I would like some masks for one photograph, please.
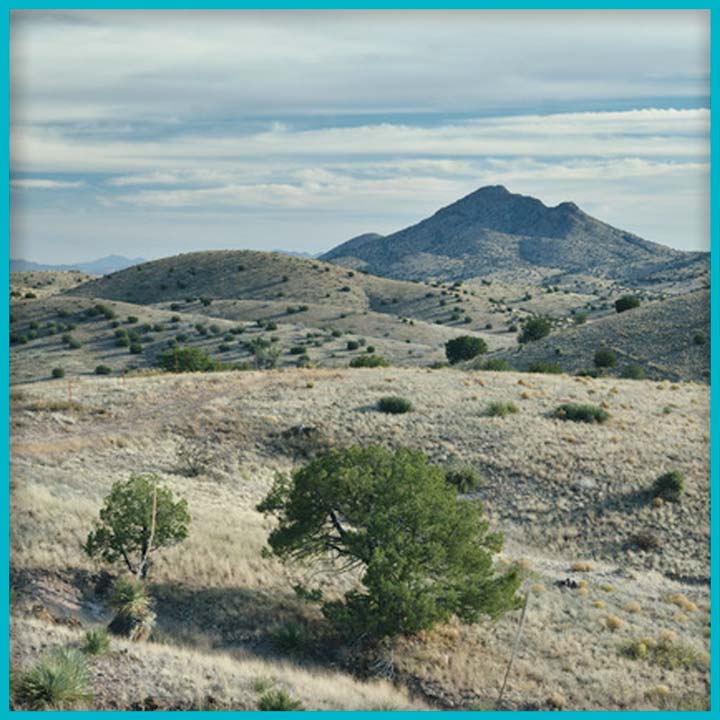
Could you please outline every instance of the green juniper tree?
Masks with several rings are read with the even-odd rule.
[[[184,498],[174,501],[171,489],[157,486],[157,478],[152,475],[131,475],[129,480],[114,483],[110,493],[105,499],[94,528],[88,536],[83,550],[91,557],[99,557],[110,564],[122,560],[133,575],[145,578],[149,569],[151,556],[158,549],[179,543],[187,537],[190,518]]]
[[[278,475],[268,496],[258,506],[259,511],[276,516],[279,522],[267,540],[272,553],[286,560],[333,558],[343,570],[360,570],[363,588],[347,591],[343,601],[324,602],[323,614],[350,635],[374,640],[398,634],[414,634],[454,615],[470,623],[485,615],[496,617],[518,606],[517,589],[521,578],[516,567],[499,574],[494,567],[493,555],[501,550],[502,536],[490,532],[481,503],[459,499],[455,488],[447,484],[443,470],[431,464],[422,452],[402,448],[394,452],[378,446],[358,447],[329,451],[287,476]]]

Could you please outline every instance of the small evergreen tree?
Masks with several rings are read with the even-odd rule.
[[[527,320],[523,326],[522,332],[518,338],[518,342],[522,344],[544,338],[550,334],[552,327],[551,321],[547,318],[539,316],[535,316]]]
[[[110,493],[105,499],[94,528],[88,536],[83,550],[91,557],[98,556],[110,564],[122,560],[132,574],[145,578],[149,568],[151,554],[163,547],[174,545],[187,537],[190,519],[185,499],[174,501],[172,492],[168,488],[158,487],[156,477],[151,475],[131,475],[129,480],[115,482]]]
[[[482,338],[471,336],[459,336],[448,341],[445,345],[445,353],[449,363],[454,364],[465,360],[469,360],[479,355],[486,353],[488,349],[486,342]]]

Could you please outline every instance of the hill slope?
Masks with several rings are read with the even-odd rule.
[[[701,273],[707,263],[707,254],[682,252],[650,242],[606,224],[584,213],[574,203],[566,202],[550,208],[535,198],[511,193],[503,186],[486,186],[442,209],[418,224],[384,237],[359,236],[322,255],[322,259],[367,270],[376,274],[406,279],[458,279],[501,273],[517,277],[519,273],[532,273],[538,278],[559,273],[584,273],[635,283],[670,266],[677,273],[684,265],[700,263],[696,271]]]
[[[557,363],[567,372],[574,372],[584,368],[592,368],[594,353],[601,348],[611,349],[617,354],[619,370],[628,365],[641,365],[648,377],[682,380],[710,381],[710,350],[709,339],[710,305],[709,291],[702,290],[659,301],[651,302],[633,310],[606,316],[585,324],[568,328],[535,342],[528,343],[514,350],[501,353],[517,368],[524,369],[531,363],[537,361],[551,361]]]

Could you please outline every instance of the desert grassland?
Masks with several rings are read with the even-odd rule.
[[[120,665],[119,679],[128,702],[151,695],[188,699],[188,677],[213,676],[199,691],[234,707],[254,707],[253,679],[272,675],[310,708],[408,707],[407,695],[388,686],[366,686],[326,665],[318,613],[296,600],[291,585],[312,576],[316,568],[288,566],[260,556],[270,523],[253,510],[277,472],[288,472],[296,460],[281,443],[281,431],[300,425],[316,426],[336,444],[377,443],[418,447],[439,463],[470,462],[483,472],[487,482],[478,492],[494,525],[507,536],[503,562],[521,562],[530,599],[522,640],[505,697],[511,707],[562,707],[574,709],[703,707],[708,699],[709,599],[709,388],[696,384],[501,373],[387,368],[375,370],[308,370],[73,379],[71,401],[66,380],[13,386],[11,415],[12,567],[17,594],[12,636],[14,663],[25,666],[40,651],[44,632],[49,643],[78,636],[76,631],[26,618],[33,604],[40,602],[55,616],[76,615],[87,625],[107,620],[107,610],[86,592],[87,575],[100,569],[84,556],[80,547],[111,483],[134,472],[153,472],[188,502],[193,521],[188,541],[159,555],[150,579],[158,616],[157,641],[129,646],[103,662]],[[382,667],[442,706],[487,707],[497,698],[519,618],[515,612],[497,622],[468,627],[453,622],[423,636],[390,642],[381,650]],[[681,502],[653,506],[643,494],[659,474],[675,468],[685,475],[686,490]],[[561,402],[589,402],[605,407],[612,417],[606,425],[582,425],[549,417]],[[310,628],[307,652],[284,658],[273,644],[273,633],[290,620]],[[413,400],[415,411],[401,416],[382,415],[373,407],[380,396],[398,394]],[[668,649],[659,659],[626,657],[625,647],[640,640]],[[513,402],[519,411],[504,418],[487,416],[487,406],[494,401]],[[317,579],[332,592],[341,592],[353,581],[321,573]],[[200,472],[192,477],[183,459],[184,448],[198,449]],[[659,547],[645,552],[632,544],[640,531],[653,534]],[[555,582],[570,577],[580,584],[576,589],[558,587]],[[166,666],[163,682],[153,685],[155,668]],[[310,669],[316,681],[301,679]]]

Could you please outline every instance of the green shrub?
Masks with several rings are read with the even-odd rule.
[[[375,346],[369,345],[368,345],[365,350],[365,352],[369,354],[373,354],[375,351]]]
[[[576,376],[581,377],[589,377],[596,378],[603,374],[603,372],[596,369],[583,368],[576,372]]]
[[[477,361],[471,365],[472,369],[477,370],[500,372],[511,370],[510,365],[506,359],[502,358],[490,358],[484,361]]]
[[[268,331],[274,331],[278,329],[278,326],[276,322],[272,321],[265,323],[265,329]]]
[[[143,352],[143,348],[141,344],[138,342],[134,342],[130,344],[129,351],[132,354],[140,354]]]
[[[621,313],[640,306],[640,300],[638,297],[631,295],[625,295],[615,300],[614,306],[617,313]]]
[[[352,359],[350,363],[350,367],[355,368],[365,368],[388,367],[390,363],[382,356],[365,354]]]
[[[276,690],[270,690],[264,693],[260,698],[258,702],[258,710],[265,711],[298,711],[303,710],[301,702],[293,699],[283,688]]]
[[[574,322],[577,326],[578,325],[584,324],[587,320],[588,316],[586,312],[579,312],[581,313],[577,313],[574,317]]]
[[[523,344],[529,342],[536,341],[549,335],[552,329],[552,323],[550,319],[542,316],[535,316],[524,322],[522,331],[518,338],[518,342]]]
[[[594,423],[605,423],[609,418],[609,414],[602,408],[588,404],[566,403],[559,406],[554,413],[554,417],[564,420],[577,422]]]
[[[459,336],[448,341],[445,345],[445,353],[449,363],[454,364],[462,361],[471,359],[487,352],[488,348],[486,342],[481,338],[470,336]]]
[[[71,336],[67,342],[68,347],[72,349],[78,349],[82,346],[82,342],[77,339]]]
[[[596,368],[609,368],[617,366],[617,357],[615,353],[608,349],[600,349],[595,352],[593,361]]]
[[[349,340],[347,343],[347,350],[349,351],[353,351],[358,350],[360,346],[359,342],[358,342],[354,340]]]
[[[87,705],[93,698],[90,674],[84,657],[79,650],[71,648],[58,648],[40,659],[33,667],[22,674],[17,682],[15,698],[19,705],[31,710],[68,710]]]
[[[674,502],[678,500],[683,492],[684,488],[684,479],[681,473],[677,471],[671,471],[658,477],[655,481],[652,488],[652,493],[653,497],[661,497],[662,499]]]
[[[696,332],[693,337],[693,343],[696,345],[705,345],[707,341],[706,335],[701,332]]]
[[[629,379],[640,380],[645,378],[645,372],[643,367],[636,364],[635,364],[624,367],[621,372],[621,377],[624,379]]]
[[[288,476],[279,475],[266,498],[257,507],[259,512],[276,516],[279,522],[268,538],[269,548],[280,558],[324,559],[329,551],[357,572],[361,583],[348,590],[343,599],[324,602],[322,612],[342,632],[353,638],[362,634],[371,640],[400,634],[413,635],[455,615],[463,622],[477,622],[483,614],[495,618],[520,605],[516,592],[521,580],[517,567],[498,575],[492,557],[502,549],[502,536],[490,532],[480,504],[467,502],[449,485],[441,468],[431,464],[423,453],[403,447],[394,452],[380,446],[354,447],[327,451]]]
[[[107,632],[104,628],[88,630],[85,635],[85,642],[81,650],[87,655],[97,656],[106,654],[110,648],[110,639]]]
[[[127,335],[117,336],[115,342],[115,346],[120,347],[130,347],[130,340]]]
[[[408,400],[398,396],[386,396],[379,399],[377,407],[380,412],[391,414],[403,414],[413,410],[413,404]]]
[[[168,371],[175,372],[209,372],[217,370],[219,366],[217,362],[203,351],[198,348],[168,348],[158,355],[155,360],[155,365]]]
[[[150,554],[163,547],[175,545],[187,537],[190,517],[187,511],[187,502],[182,499],[175,501],[171,490],[158,485],[156,476],[151,475],[131,475],[128,481],[115,481],[110,492],[105,498],[97,520],[83,547],[88,557],[98,557],[111,564],[122,560],[133,575],[146,576],[150,565]],[[156,519],[153,527],[153,504],[156,508]]]
[[[555,374],[560,374],[564,371],[558,363],[546,361],[534,361],[528,365],[527,372],[532,373]]]
[[[127,325],[128,324],[134,324],[138,323],[139,319],[137,316],[128,316],[126,320]]]
[[[98,365],[95,369],[95,374],[98,375],[108,375],[112,373],[112,368],[109,367],[105,365]]]
[[[51,375],[53,379],[59,379],[64,378],[65,374],[65,370],[64,369],[60,367],[55,367],[57,368],[53,368]]]
[[[455,487],[459,493],[469,493],[478,490],[485,482],[481,474],[472,465],[454,465],[445,469],[445,477],[446,481]]]
[[[510,402],[494,401],[489,404],[487,410],[487,415],[493,417],[506,417],[507,415],[517,413],[518,409],[514,403]]]
[[[225,353],[230,351],[231,349],[230,345],[226,343],[221,343],[218,347],[218,351],[222,353]]]

